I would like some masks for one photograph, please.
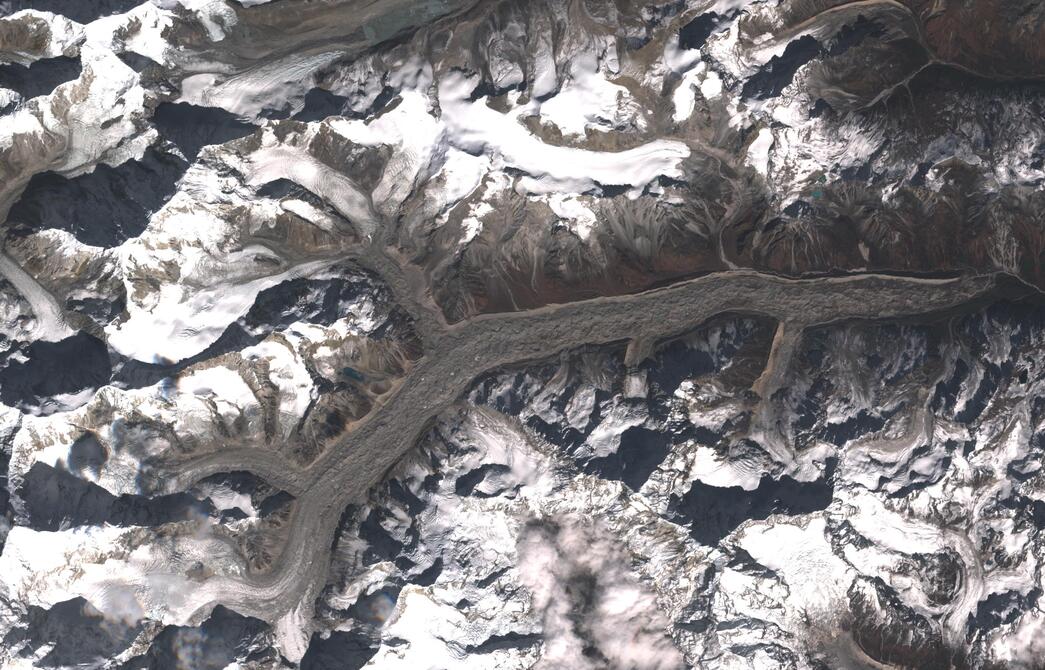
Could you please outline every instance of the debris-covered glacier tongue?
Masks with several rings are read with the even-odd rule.
[[[573,352],[549,363],[497,372],[478,381],[464,403],[443,417],[406,461],[343,518],[320,611],[331,630],[368,630],[378,667],[899,667],[1032,667],[1038,651],[1027,637],[1040,593],[1041,503],[1034,491],[1041,457],[1032,428],[1045,331],[1041,306],[1004,303],[951,320],[900,325],[855,323],[808,330],[785,365],[794,384],[765,399],[750,392],[773,347],[773,323],[728,317],[665,345],[629,369],[623,349]],[[784,429],[796,448],[785,461],[775,459],[760,433]],[[628,452],[636,429],[645,432],[643,477]],[[434,652],[451,659],[463,647],[483,656],[427,663]],[[1024,370],[988,381],[990,369]],[[419,621],[441,621],[437,634]]]
[[[546,670],[795,669],[1037,670],[1045,657],[1043,411],[1045,400],[1045,8],[1035,0],[791,0],[0,0],[0,664],[3,668]]]

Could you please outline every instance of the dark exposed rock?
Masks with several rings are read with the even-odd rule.
[[[102,386],[108,383],[111,372],[108,352],[104,343],[93,336],[81,332],[58,342],[35,341],[26,348],[26,361],[13,361],[0,371],[0,400],[7,405],[38,408],[45,413],[54,409],[51,397],[63,394],[74,394],[83,390]]]
[[[140,5],[140,0],[0,0],[0,16],[5,16],[26,9],[50,12],[61,15],[80,23],[88,23],[98,18],[112,14],[123,13]]]
[[[159,209],[173,194],[177,183],[188,166],[180,158],[150,147],[140,160],[129,160],[116,167],[98,165],[93,172],[70,178],[51,172],[36,174],[9,213],[13,233],[22,235],[47,229],[66,230],[82,242],[91,246],[112,247],[141,234],[147,225],[150,215]]]
[[[679,29],[679,46],[683,49],[700,49],[706,41],[715,31],[723,21],[724,17],[714,12],[709,12],[698,16]]]
[[[379,626],[387,621],[393,610],[401,589],[398,584],[391,584],[360,597],[358,601],[348,608],[347,613],[348,617],[360,623],[370,626]]]
[[[742,93],[743,98],[765,99],[779,96],[785,87],[791,83],[796,72],[820,53],[821,46],[814,37],[806,35],[795,40],[788,44],[781,56],[775,56],[754,75],[745,82]]]
[[[384,513],[376,509],[371,511],[359,527],[359,536],[368,543],[368,550],[381,560],[392,560],[404,550],[405,544],[391,535],[381,524]]]
[[[68,466],[70,470],[82,477],[87,472],[97,477],[108,458],[107,448],[101,443],[93,432],[89,431],[74,441],[69,450]]]
[[[377,648],[374,642],[362,634],[352,631],[335,631],[325,638],[318,634],[313,635],[307,651],[301,662],[301,670],[359,670],[376,654]]]
[[[469,653],[487,654],[502,649],[510,649],[527,648],[535,646],[541,643],[543,639],[541,635],[533,634],[523,634],[511,632],[503,635],[493,636],[482,643],[468,648]]]
[[[122,314],[126,308],[125,296],[121,292],[109,299],[93,297],[75,298],[67,299],[65,307],[68,311],[84,315],[100,326],[103,327]]]
[[[191,491],[193,496],[221,512],[223,516],[234,516],[238,518],[245,516],[245,512],[237,508],[219,508],[212,497],[215,491],[229,491],[249,496],[251,505],[256,511],[258,516],[263,518],[281,512],[294,501],[294,497],[285,491],[278,490],[258,476],[246,471],[237,471],[212,475],[197,482]]]
[[[82,68],[79,58],[61,56],[53,58],[42,59],[25,66],[15,63],[0,64],[0,87],[15,90],[26,100],[37,96],[49,94],[60,84],[77,79],[80,75]]]
[[[178,362],[170,363],[148,363],[132,359],[122,359],[114,362],[112,379],[114,384],[126,388],[141,388],[153,385],[165,379],[176,377],[178,373],[194,364],[257,344],[263,338],[253,335],[246,330],[237,322],[229,325],[219,338],[198,354]]]
[[[149,68],[154,67],[159,67],[158,63],[152,59],[132,51],[125,51],[117,54],[121,61],[122,61],[138,73],[142,73]]]
[[[300,321],[328,326],[345,315],[345,305],[362,296],[372,294],[377,288],[363,275],[346,274],[348,276],[330,279],[292,279],[260,292],[243,320],[247,328],[256,331],[284,328],[295,322]]]
[[[196,670],[222,670],[235,661],[240,660],[266,661],[271,664],[276,660],[267,649],[266,638],[269,632],[269,626],[258,619],[246,617],[219,605],[214,610],[210,617],[198,627],[166,626],[156,637],[145,654],[129,661],[121,670],[180,670],[187,667]]]
[[[351,118],[365,118],[382,109],[390,102],[395,95],[394,89],[386,86],[374,101],[369,110],[360,114],[352,109],[349,99],[321,88],[313,88],[305,96],[303,109],[293,116],[295,120],[306,122],[319,121],[331,116],[345,116]]]
[[[196,519],[213,513],[213,507],[185,493],[170,494],[153,498],[127,494],[116,496],[99,486],[65,471],[37,462],[26,475],[17,493],[24,503],[28,526],[38,530],[54,531],[75,526],[108,524],[120,526],[157,526],[162,524]]]
[[[1019,619],[1023,613],[1036,607],[1042,593],[1042,589],[1034,589],[1025,594],[1013,591],[990,594],[978,604],[975,614],[970,616],[968,637],[972,638],[978,633],[985,633],[1004,625],[1010,624]]]
[[[483,464],[474,470],[461,476],[456,480],[455,487],[456,493],[463,496],[474,495],[484,497],[488,494],[482,493],[476,493],[475,488],[489,476],[510,472],[510,468],[500,464]]]
[[[27,655],[46,645],[55,645],[40,659],[38,667],[47,668],[103,668],[108,659],[128,648],[142,629],[142,624],[105,617],[87,601],[80,597],[60,602],[48,609],[30,605],[28,624],[23,632],[25,644],[21,654]]]
[[[703,544],[714,545],[748,519],[763,520],[774,514],[798,515],[807,514],[825,509],[832,501],[834,464],[830,463],[821,479],[811,482],[800,482],[786,476],[776,479],[764,477],[756,489],[747,492],[739,486],[725,487],[711,486],[695,480],[688,492],[680,497],[673,496],[673,513],[678,521],[689,526],[692,536]]]
[[[186,103],[161,103],[155,110],[152,120],[163,137],[168,139],[176,145],[190,162],[194,161],[203,147],[209,145],[220,144],[252,134],[257,128],[254,124],[241,121],[234,115],[220,108],[202,107]]]
[[[630,427],[620,435],[620,445],[617,451],[610,455],[588,460],[583,467],[585,471],[607,479],[620,480],[634,490],[639,490],[649,477],[663,461],[669,452],[670,435],[640,427]]]

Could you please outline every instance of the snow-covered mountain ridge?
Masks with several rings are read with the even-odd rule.
[[[1037,1],[775,0],[0,0],[0,485],[0,666],[18,668],[1038,668],[1045,653],[1041,599],[1045,490],[1040,432],[1044,353],[1045,14]]]

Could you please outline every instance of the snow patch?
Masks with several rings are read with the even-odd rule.
[[[635,124],[640,130],[645,127],[645,122],[631,94],[625,87],[609,82],[599,70],[597,57],[591,53],[577,55],[570,65],[570,75],[556,95],[540,104],[541,118],[554,124],[567,136],[584,136],[587,128],[613,129],[629,123]]]
[[[768,176],[769,172],[770,151],[774,142],[774,137],[772,131],[768,128],[762,128],[748,149],[747,156],[747,163],[764,176]]]
[[[502,114],[488,107],[484,98],[473,102],[468,99],[476,85],[476,80],[452,71],[439,84],[439,98],[444,120],[456,147],[476,155],[486,153],[495,162],[525,171],[529,176],[519,180],[519,187],[526,192],[538,194],[563,193],[584,193],[602,185],[642,187],[660,176],[681,178],[682,174],[679,163],[691,153],[684,143],[675,141],[657,140],[633,149],[617,152],[601,152],[548,145],[530,133],[511,115]]]

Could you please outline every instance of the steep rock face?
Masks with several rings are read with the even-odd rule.
[[[942,6],[934,6],[925,1],[907,3],[920,17],[929,47],[940,60],[958,65],[988,77],[1017,78],[1041,78],[1045,73],[1045,59],[1040,38],[1045,15],[1040,4],[1028,1],[1007,3],[991,2],[968,4],[946,3]]]
[[[1045,282],[1045,17],[1040,2],[881,0],[377,0],[0,0],[0,662],[4,667],[237,668],[1036,668],[1043,656],[1041,415],[1045,319],[1038,295]]]

